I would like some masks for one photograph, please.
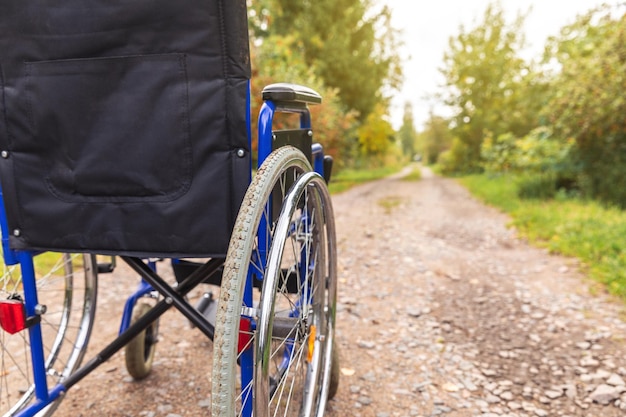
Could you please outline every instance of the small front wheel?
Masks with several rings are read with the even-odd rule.
[[[126,367],[130,375],[135,379],[142,379],[148,376],[151,371],[158,337],[158,320],[156,320],[127,344],[125,348],[125,355]],[[139,302],[133,309],[132,323],[136,322],[151,310],[152,306],[145,302]]]

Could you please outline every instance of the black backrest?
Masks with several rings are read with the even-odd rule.
[[[247,98],[250,73],[246,0],[0,0],[0,172],[13,248],[116,253],[144,256],[219,256],[225,254],[233,222],[249,180],[250,156],[247,122]]]

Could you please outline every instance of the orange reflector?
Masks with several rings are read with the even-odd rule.
[[[314,345],[316,337],[316,326],[311,324],[310,329],[310,333],[308,339],[308,345],[307,360],[310,364],[312,362],[314,351]]]
[[[20,300],[12,300],[0,300],[0,325],[7,333],[14,334],[26,329],[26,316],[23,304]]]

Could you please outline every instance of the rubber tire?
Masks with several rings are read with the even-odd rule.
[[[156,343],[158,332],[158,320],[152,323],[125,346],[125,362],[128,373],[136,380],[140,380],[146,378],[151,372],[156,349]],[[133,313],[131,323],[134,323],[151,310],[152,306],[145,302],[138,302],[133,309]]]
[[[213,389],[213,415],[217,417],[236,415],[238,390],[236,386],[238,373],[237,364],[238,360],[237,349],[244,287],[251,258],[256,240],[257,229],[264,214],[264,208],[276,183],[280,183],[283,175],[293,168],[298,171],[300,177],[311,170],[310,165],[302,153],[295,149],[287,146],[279,149],[271,154],[260,169],[245,196],[234,229],[226,259],[219,300],[214,344]],[[332,236],[328,238],[329,246],[328,266],[332,284],[332,306],[328,314],[333,318],[328,326],[330,332],[328,340],[332,343],[336,302],[336,270],[334,224],[332,217],[332,209],[323,178],[319,177],[316,186],[323,186],[324,214],[329,218],[327,227],[332,232]],[[323,380],[327,391],[329,383],[331,349],[325,348],[322,363],[326,364],[322,372],[324,376]],[[325,398],[317,404],[321,407],[325,406]],[[258,340],[254,340],[256,351]],[[251,389],[256,391],[256,386]]]
[[[328,400],[333,399],[337,393],[339,388],[340,378],[340,355],[338,345],[335,341],[332,348],[332,359],[330,373],[330,380],[328,394]]]

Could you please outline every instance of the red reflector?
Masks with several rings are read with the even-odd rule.
[[[252,338],[251,327],[251,320],[246,318],[240,318],[240,325],[238,347],[238,354],[247,349],[250,348],[249,344]]]
[[[0,300],[0,325],[7,333],[14,334],[26,329],[26,316],[23,304],[18,300]]]

